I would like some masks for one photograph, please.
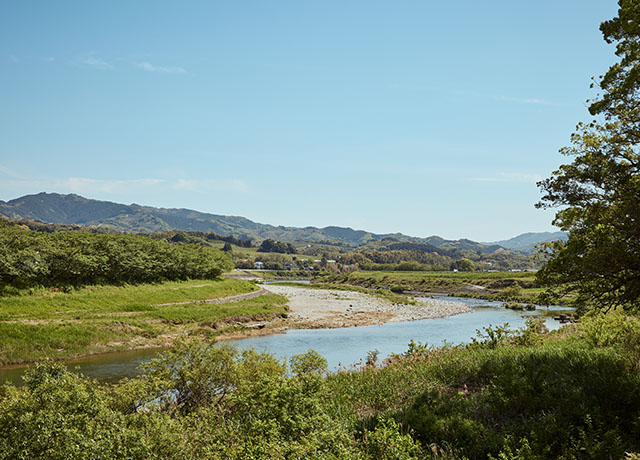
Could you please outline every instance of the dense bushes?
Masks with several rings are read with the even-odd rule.
[[[336,401],[341,401],[335,415],[366,427],[372,427],[372,415],[392,416],[422,445],[448,450],[451,458],[544,460],[549,459],[622,459],[626,451],[640,451],[640,376],[637,372],[640,354],[640,322],[637,318],[615,316],[606,318],[587,318],[575,333],[564,339],[545,339],[535,332],[535,324],[521,335],[507,334],[499,343],[489,338],[465,347],[430,350],[412,343],[409,351],[382,368],[370,366],[358,372],[341,372],[327,380]]]
[[[183,280],[191,278],[214,278],[232,267],[230,257],[214,249],[193,245],[174,245],[142,235],[106,234],[94,234],[83,232],[68,232],[46,233],[32,231],[0,222],[0,289],[9,287],[21,289],[37,286],[62,287],[104,283],[140,283],[167,280]]]
[[[426,390],[398,418],[415,430],[416,438],[422,442],[451,443],[472,458],[484,458],[507,448],[517,449],[526,441],[532,452],[531,458],[572,458],[577,452],[581,452],[581,458],[621,458],[626,448],[639,447],[640,432],[636,424],[640,409],[640,380],[631,371],[627,361],[612,350],[584,350],[573,348],[543,347],[535,350],[521,347],[516,349],[502,349],[477,356],[477,352],[459,356],[458,360],[445,362],[439,371],[440,379],[449,381],[447,388]]]
[[[239,353],[231,347],[215,347],[186,341],[150,365],[143,376],[111,386],[100,386],[86,379],[77,377],[55,364],[39,365],[27,373],[25,387],[0,389],[0,459],[173,459],[177,458],[192,459],[355,459],[416,458],[396,454],[420,452],[420,448],[411,438],[399,432],[397,424],[391,421],[369,431],[362,444],[355,439],[347,425],[329,415],[329,397],[323,374],[326,369],[326,361],[313,352],[293,358],[289,367],[267,355],[250,351]]]
[[[640,451],[640,377],[637,372],[640,340],[640,321],[634,317],[588,318],[568,337],[546,337],[538,334],[534,324],[521,335],[508,334],[499,342],[478,340],[468,346],[433,349],[412,342],[407,352],[381,367],[371,364],[326,376],[326,361],[313,351],[293,358],[288,365],[262,353],[195,342],[182,342],[146,367],[144,375],[109,386],[78,378],[54,363],[39,365],[28,372],[23,387],[6,386],[0,390],[0,459],[88,458],[283,459],[428,459],[463,460],[624,459],[625,453]]]

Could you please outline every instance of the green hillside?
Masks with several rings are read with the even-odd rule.
[[[495,246],[488,246],[468,240],[451,241],[435,236],[424,238],[413,237],[399,233],[389,234],[379,234],[343,227],[331,226],[323,228],[309,227],[300,228],[269,225],[254,222],[244,217],[210,214],[187,209],[158,208],[134,204],[128,205],[89,199],[74,194],[41,193],[34,195],[28,195],[6,202],[0,201],[0,215],[15,219],[28,219],[54,223],[93,226],[131,233],[149,233],[166,231],[173,229],[204,232],[213,232],[220,235],[228,235],[243,239],[263,240],[270,239],[286,242],[299,241],[330,244],[335,243],[354,247],[373,242],[387,240],[399,243],[409,242],[430,245],[435,248],[469,250],[481,253],[491,253],[502,248]]]

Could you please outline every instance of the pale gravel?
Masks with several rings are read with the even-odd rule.
[[[418,303],[414,305],[396,304],[376,296],[358,292],[350,291],[323,289],[314,289],[270,284],[262,286],[268,291],[282,295],[289,299],[290,317],[295,321],[318,323],[327,323],[327,321],[341,321],[334,326],[347,326],[355,324],[382,323],[388,321],[407,321],[445,317],[473,311],[462,303],[432,299],[415,299]]]

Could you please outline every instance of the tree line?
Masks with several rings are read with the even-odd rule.
[[[5,222],[0,222],[0,289],[10,287],[20,289],[35,287],[75,287],[92,284],[144,283],[195,278],[211,279],[232,268],[230,257],[218,250],[193,244],[174,244],[142,235],[126,234],[95,234],[81,231],[48,233],[35,231]]]
[[[178,243],[186,242],[190,243],[199,244],[212,241],[221,241],[235,245],[244,248],[252,248],[252,240],[238,238],[231,235],[220,235],[214,232],[189,231],[181,230],[171,230],[164,232],[159,232],[151,234],[152,237]]]

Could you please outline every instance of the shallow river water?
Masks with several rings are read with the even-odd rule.
[[[475,299],[441,297],[441,299],[464,303],[473,308],[472,312],[449,317],[405,322],[391,322],[381,325],[328,329],[305,329],[291,330],[281,334],[235,340],[228,342],[241,349],[252,347],[259,351],[266,351],[282,359],[314,349],[327,359],[331,370],[341,365],[345,367],[366,358],[368,351],[378,350],[380,360],[394,353],[403,353],[411,339],[437,347],[445,342],[453,344],[469,343],[479,329],[491,325],[495,326],[509,323],[512,329],[523,327],[528,316],[539,314],[540,310],[529,312],[516,311],[500,308],[501,303]],[[116,381],[124,377],[130,377],[136,375],[138,365],[153,358],[160,349],[145,349],[96,355],[67,361],[66,365],[70,369],[101,381]],[[25,368],[21,367],[0,368],[0,384],[7,380],[18,384]],[[558,322],[548,317],[546,326],[552,330],[561,327]],[[555,310],[561,307],[548,307]]]

